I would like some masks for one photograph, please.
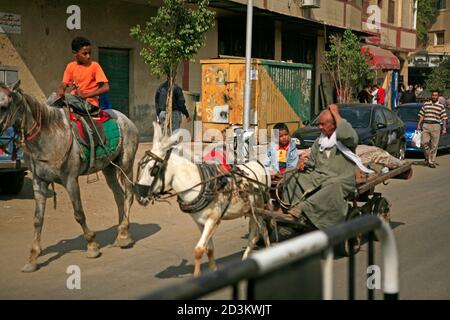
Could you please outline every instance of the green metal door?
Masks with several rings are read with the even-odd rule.
[[[294,111],[303,120],[310,120],[311,116],[311,93],[312,65],[296,63],[286,63],[267,60],[261,60],[263,66],[267,71],[273,81]]]
[[[112,108],[120,111],[128,116],[129,114],[129,49],[100,48],[99,51],[99,62],[105,73],[109,81],[110,86],[109,99],[112,105]]]

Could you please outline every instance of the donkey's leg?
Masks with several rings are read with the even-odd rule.
[[[36,177],[33,177],[33,187],[35,202],[35,206],[34,227],[35,231],[30,254],[29,261],[21,270],[24,272],[32,272],[36,271],[39,267],[37,263],[37,259],[41,252],[41,247],[40,243],[41,239],[41,233],[43,225],[46,202],[46,198],[48,190],[48,182],[43,181]]]
[[[206,251],[209,263],[208,262],[209,269],[213,271],[217,270],[217,267],[214,256],[214,246],[212,238],[208,242]]]
[[[248,243],[242,259],[245,260],[253,249],[259,239],[258,225],[255,219],[251,214],[249,217],[249,230]]]
[[[68,179],[65,185],[72,203],[75,218],[82,228],[85,238],[88,243],[87,248],[87,258],[96,258],[100,256],[99,245],[95,241],[95,233],[89,229],[86,223],[86,219],[84,211],[82,205],[80,194],[80,190],[77,178]]]
[[[204,225],[200,240],[198,242],[194,250],[195,265],[194,272],[194,276],[199,276],[201,273],[200,265],[201,267],[201,260],[207,244],[210,241],[218,226],[218,222],[215,219],[209,218]],[[214,259],[213,255],[209,256],[208,254],[208,258],[211,257]],[[209,265],[211,266],[211,261]],[[214,264],[215,266],[215,261]]]
[[[129,247],[134,242],[129,233],[129,214],[131,205],[133,201],[133,196],[131,190],[131,184],[129,189],[125,184],[125,193],[124,191],[119,183],[117,175],[123,173],[118,172],[116,168],[112,166],[109,166],[105,168],[104,167],[103,171],[108,185],[113,193],[114,197],[118,210],[119,221],[118,228],[118,234],[113,246],[118,246],[122,248]],[[127,180],[124,184],[129,183]]]
[[[258,231],[262,234],[264,242],[266,247],[269,247],[270,245],[270,239],[266,223],[262,217],[258,215],[257,218],[261,230]],[[269,222],[272,224],[272,221]]]
[[[214,271],[217,270],[217,266],[215,262],[214,255],[214,248],[213,239],[211,238],[208,242],[206,249],[206,251],[208,258],[208,263],[209,269]],[[203,233],[204,227],[205,226],[197,222],[197,226],[198,226],[201,233]]]

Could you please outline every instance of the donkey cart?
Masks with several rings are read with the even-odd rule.
[[[357,175],[356,182],[356,187],[353,193],[347,199],[349,202],[349,209],[346,216],[346,221],[350,220],[365,214],[370,214],[378,216],[388,222],[390,221],[390,204],[386,198],[379,192],[375,192],[375,187],[381,183],[386,184],[389,179],[410,179],[412,175],[411,163],[406,163],[388,172],[382,173],[374,173],[367,177],[361,175]],[[258,213],[262,214],[270,230],[272,241],[277,241],[280,228],[286,227],[292,230],[296,233],[304,233],[312,230],[309,227],[305,228],[305,223],[289,214],[289,209],[278,210],[274,211],[257,209]],[[357,253],[360,249],[364,237],[360,234],[359,236],[346,242],[341,250],[344,255],[349,255],[350,252]],[[273,230],[273,226],[276,226],[277,230]],[[276,224],[272,223],[275,219]],[[352,245],[352,250],[349,249]]]

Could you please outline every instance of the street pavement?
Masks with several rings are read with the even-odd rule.
[[[57,209],[53,210],[53,198],[48,198],[42,240],[42,254],[39,258],[40,269],[36,273],[26,274],[19,271],[27,260],[33,236],[34,199],[32,195],[31,180],[27,177],[24,189],[19,196],[0,195],[0,257],[0,299],[136,299],[155,290],[190,279],[193,271],[193,249],[199,238],[199,230],[190,217],[179,210],[175,200],[168,203],[156,203],[144,208],[135,202],[132,208],[130,231],[136,242],[131,249],[121,249],[108,246],[115,240],[117,216],[112,193],[107,188],[104,177],[100,174],[100,182],[88,184],[85,177],[80,178],[82,198],[89,227],[96,231],[102,254],[98,259],[88,259],[85,255],[86,244],[79,226],[74,219],[69,199],[63,188],[56,185]],[[389,185],[378,185],[375,191],[382,192],[392,205],[391,210],[392,225],[398,246],[400,265],[400,299],[450,299],[450,154],[440,153],[438,159],[439,166],[435,169],[415,165],[413,178],[409,180],[390,180]],[[214,240],[215,253],[219,268],[234,259],[240,259],[246,244],[247,227],[248,220],[242,219],[221,222]],[[334,298],[347,299],[347,258],[337,258],[334,262]],[[367,247],[363,247],[357,258],[357,299],[365,299]],[[79,267],[81,276],[80,289],[72,289],[71,272]],[[229,290],[211,296],[215,298],[230,298]],[[139,149],[137,160],[150,145],[142,142]],[[376,244],[377,256],[375,263],[381,265],[379,243]],[[376,297],[382,298],[382,290],[377,290]],[[202,268],[207,270],[206,257]]]

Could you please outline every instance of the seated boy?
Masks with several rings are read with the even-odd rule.
[[[280,176],[284,175],[284,172],[288,169],[301,167],[302,162],[299,159],[298,153],[296,148],[296,144],[290,136],[289,130],[286,124],[282,123],[278,123],[274,126],[273,130],[278,130],[278,141],[273,142],[269,145],[264,162],[264,165],[268,170],[273,179],[279,178]]]
[[[65,93],[65,89],[69,86],[71,86],[71,95],[76,95],[67,103],[71,104],[72,100],[75,104],[78,99],[82,99],[89,103],[90,112],[100,111],[99,102],[99,95],[109,92],[110,87],[109,86],[108,80],[101,66],[96,62],[91,60],[91,44],[88,39],[81,37],[77,37],[73,39],[71,46],[75,59],[76,60],[68,64],[64,72],[63,81],[57,91],[57,96],[62,97]]]

